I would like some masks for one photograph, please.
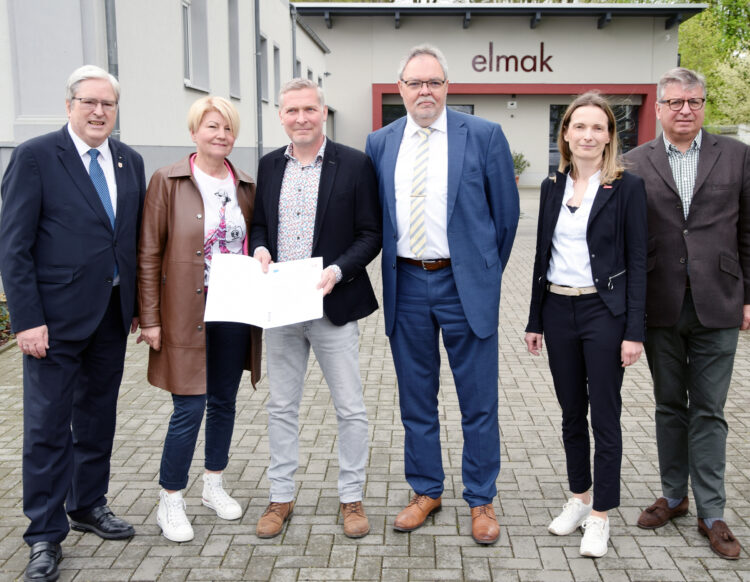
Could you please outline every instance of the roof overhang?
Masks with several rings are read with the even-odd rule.
[[[393,20],[395,28],[399,28],[405,16],[449,16],[458,17],[464,28],[469,28],[473,17],[488,16],[493,17],[512,16],[528,17],[530,28],[535,28],[547,17],[590,17],[600,30],[617,18],[632,17],[663,18],[665,30],[674,27],[706,9],[708,4],[596,4],[592,3],[578,4],[517,3],[487,4],[451,3],[429,4],[418,4],[397,2],[389,3],[292,3],[299,16],[318,16],[324,18],[327,28],[333,27],[335,17],[348,16],[390,16]]]

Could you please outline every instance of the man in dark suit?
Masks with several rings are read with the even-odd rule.
[[[118,394],[123,368],[128,329],[135,330],[136,241],[146,184],[142,158],[132,149],[109,137],[115,123],[119,94],[118,80],[97,66],[83,66],[72,73],[67,83],[66,106],[69,123],[58,131],[29,140],[15,149],[2,181],[2,214],[0,218],[0,265],[13,329],[23,355],[24,399],[23,495],[24,511],[31,522],[23,538],[32,548],[24,580],[57,580],[62,541],[70,530],[66,511],[74,529],[93,532],[105,539],[124,539],[135,534],[131,525],[111,513],[106,500]]]
[[[363,153],[333,142],[322,133],[327,111],[321,89],[313,81],[294,79],[285,85],[280,92],[280,119],[292,143],[263,157],[259,165],[254,215],[251,231],[250,250],[266,271],[272,261],[280,262],[321,256],[325,267],[319,285],[324,295],[324,318],[265,330],[265,340],[270,393],[268,405],[270,503],[257,525],[257,536],[264,538],[277,536],[294,508],[295,483],[293,477],[298,465],[298,415],[309,353],[312,347],[330,390],[338,421],[339,474],[338,489],[346,536],[357,538],[369,533],[369,524],[362,504],[368,448],[368,429],[358,361],[358,320],[377,310],[377,302],[365,268],[380,251],[381,229],[376,180],[371,162]]]
[[[394,529],[409,532],[421,526],[430,513],[440,508],[444,476],[442,465],[438,413],[440,359],[437,339],[442,331],[460,403],[464,441],[463,464],[464,498],[471,507],[473,540],[481,544],[493,544],[500,534],[492,502],[497,492],[495,482],[500,466],[498,411],[498,326],[501,276],[509,258],[519,216],[519,202],[509,147],[499,124],[446,109],[447,65],[441,52],[432,46],[425,45],[413,48],[401,64],[398,84],[408,115],[367,137],[367,151],[376,166],[383,217],[383,243],[382,266],[385,319],[398,379],[402,421],[405,428],[405,473],[415,494],[410,504],[395,518]]]
[[[699,531],[709,539],[712,550],[725,559],[737,559],[741,547],[722,518],[726,500],[724,481],[727,424],[722,413],[729,389],[739,331],[750,328],[750,148],[738,141],[702,131],[706,93],[704,78],[688,69],[678,68],[665,73],[658,83],[656,112],[664,134],[629,153],[627,159],[634,172],[643,177],[647,189],[649,242],[648,255],[646,353],[654,384],[656,433],[663,496],[641,514],[637,525],[649,529],[663,526],[671,519],[688,513],[688,480],[695,496]]]

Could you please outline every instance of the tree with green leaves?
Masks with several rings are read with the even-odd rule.
[[[706,77],[707,87],[706,124],[730,124],[750,122],[750,104],[746,96],[750,80],[750,3],[746,0],[708,0],[709,8],[681,25],[679,45],[682,66],[698,71]]]

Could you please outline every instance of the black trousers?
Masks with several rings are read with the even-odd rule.
[[[29,545],[40,541],[61,542],[70,530],[66,512],[74,515],[105,504],[110,472],[110,459],[115,429],[117,397],[123,372],[127,335],[123,328],[118,287],[114,287],[106,313],[92,336],[80,341],[60,341],[51,333],[46,358],[39,359],[23,355],[24,387],[23,498],[24,512],[31,522],[23,537]]]
[[[620,422],[621,408],[621,388],[623,376],[620,355],[625,326],[625,315],[614,317],[597,294],[570,297],[547,293],[543,307],[543,322],[551,371],[558,401],[562,409],[562,429],[570,490],[574,493],[583,493],[592,486],[589,433],[587,417],[590,406],[595,447],[593,488],[593,510],[606,511],[618,506],[620,501],[620,474],[622,451],[622,439]]]

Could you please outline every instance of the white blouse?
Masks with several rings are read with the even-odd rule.
[[[585,287],[594,285],[589,256],[589,252],[586,236],[588,221],[595,197],[600,185],[600,171],[590,177],[580,208],[573,211],[566,205],[574,195],[574,187],[572,178],[568,174],[562,203],[559,216],[552,239],[552,249],[551,258],[547,274],[547,281],[559,285],[575,287]]]

